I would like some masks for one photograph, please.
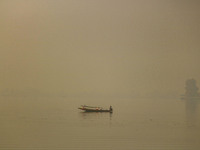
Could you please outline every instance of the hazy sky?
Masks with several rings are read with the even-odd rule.
[[[129,94],[164,93],[174,92],[181,94],[184,90],[185,80],[189,78],[196,78],[200,87],[200,15],[200,0],[0,0],[0,90],[8,89],[16,89],[20,90],[32,88],[47,92],[74,94],[110,94],[114,95],[116,94],[131,95]]]

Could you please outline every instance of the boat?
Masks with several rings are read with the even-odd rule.
[[[86,112],[108,112],[112,113],[113,111],[112,107],[111,105],[109,109],[105,109],[101,107],[97,107],[84,105],[81,105],[81,107],[77,108]]]

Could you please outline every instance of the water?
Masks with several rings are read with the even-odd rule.
[[[110,98],[59,98],[55,97],[51,98],[7,97],[1,97],[0,102],[0,149],[5,150],[19,149],[58,150],[64,149],[67,150],[120,150],[124,149],[129,150],[196,150],[200,148],[199,138],[200,140],[200,127],[199,110],[197,105],[194,112],[193,107],[190,108],[186,102],[178,99],[142,99],[132,98],[128,99],[122,98],[118,98],[114,99]],[[85,113],[77,109],[81,104],[96,105],[108,107],[112,104],[114,111],[112,114],[108,113]]]

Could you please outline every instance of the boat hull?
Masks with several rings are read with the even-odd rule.
[[[92,109],[81,107],[77,109],[80,109],[86,112],[108,112],[112,113],[113,111],[114,110],[104,109]]]
[[[112,113],[112,111],[108,110],[85,110],[85,112],[108,112]]]

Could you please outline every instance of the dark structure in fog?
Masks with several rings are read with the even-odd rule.
[[[198,89],[199,89],[196,84],[196,80],[192,79],[188,79],[186,82],[186,88],[185,86],[186,91],[185,92],[185,96],[188,97],[192,98],[199,97]]]

